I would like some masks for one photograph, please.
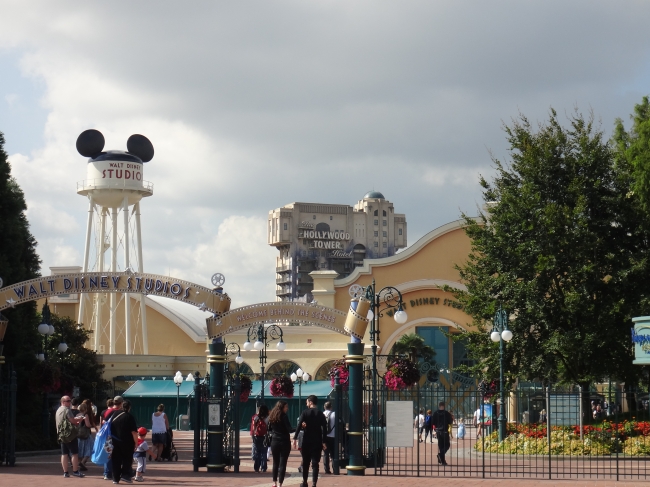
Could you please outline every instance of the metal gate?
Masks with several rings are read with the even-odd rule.
[[[13,367],[9,367],[4,377],[0,375],[0,466],[4,465],[15,466],[16,417],[16,405],[17,377]]]
[[[584,396],[577,390],[551,388],[508,391],[504,408],[508,421],[506,439],[499,441],[497,423],[500,405],[497,396],[479,389],[473,379],[436,367],[438,374],[424,375],[419,384],[400,391],[388,390],[379,376],[375,389],[370,370],[364,379],[364,453],[366,474],[408,476],[503,478],[574,479],[596,478],[613,480],[650,479],[650,470],[646,465],[650,455],[650,420],[647,401],[638,400],[639,396],[619,395],[620,404],[639,402],[635,413],[622,414],[616,405],[601,413],[603,417],[581,429],[578,425],[584,406]],[[408,401],[413,404],[410,424],[413,434],[413,447],[390,447],[386,445],[386,405],[386,401]],[[453,414],[455,422],[451,429],[451,445],[446,455],[447,467],[438,463],[438,440],[432,431],[419,431],[416,418],[422,410],[426,418],[428,410],[435,411],[441,401],[445,401],[445,408]],[[457,438],[461,421],[465,429],[465,437]]]

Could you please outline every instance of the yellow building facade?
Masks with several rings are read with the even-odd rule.
[[[313,295],[319,306],[334,308],[347,314],[350,304],[350,288],[355,285],[368,286],[374,279],[377,291],[386,286],[395,287],[401,292],[408,317],[406,324],[398,325],[392,317],[385,314],[379,319],[378,354],[386,354],[402,335],[418,331],[436,351],[436,362],[449,368],[463,361],[464,352],[441,332],[459,333],[468,327],[471,320],[462,310],[452,294],[442,289],[447,287],[463,289],[456,266],[464,264],[470,251],[470,242],[464,231],[462,221],[455,221],[433,230],[405,250],[391,257],[367,260],[350,275],[340,280],[336,271],[315,271],[310,274],[314,283]],[[202,312],[189,305],[157,297],[146,296],[149,354],[126,354],[118,346],[115,354],[102,353],[107,347],[98,350],[99,361],[105,365],[104,378],[112,382],[118,377],[173,376],[178,369],[185,375],[198,370],[203,375],[207,370],[206,362],[207,336],[205,321],[212,314]],[[273,371],[275,365],[291,361],[315,378],[321,378],[330,361],[341,358],[346,354],[350,336],[314,325],[292,326],[287,323],[283,328],[286,350],[280,353],[272,343],[268,348],[266,370]],[[79,297],[72,295],[51,298],[49,302],[53,313],[75,319],[78,315]],[[242,350],[243,362],[256,374],[261,373],[257,351],[246,352]],[[241,346],[246,340],[246,328],[225,335],[225,343],[236,343]],[[367,331],[363,341],[369,354],[371,344]],[[53,274],[59,273],[67,269],[55,268]],[[123,310],[118,308],[117,316],[124,316]],[[125,331],[118,326],[118,337]]]

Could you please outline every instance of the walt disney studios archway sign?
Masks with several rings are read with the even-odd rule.
[[[184,302],[197,307],[202,310],[218,314],[226,313],[230,307],[231,299],[227,294],[183,280],[167,276],[129,272],[106,272],[104,273],[75,273],[43,277],[0,288],[0,310],[14,307],[19,304],[30,301],[63,294],[80,293],[103,293],[107,292],[124,293],[138,293],[148,295],[156,295]]]

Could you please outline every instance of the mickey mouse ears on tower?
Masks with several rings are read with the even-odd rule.
[[[103,134],[97,130],[93,129],[89,129],[81,133],[77,139],[76,143],[76,147],[78,151],[82,156],[94,159],[105,153],[103,152],[105,141]],[[135,134],[130,136],[127,142],[127,147],[128,153],[138,158],[143,162],[150,162],[154,156],[154,149],[152,144],[148,138],[139,134]]]

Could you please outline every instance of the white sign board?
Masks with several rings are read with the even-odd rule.
[[[413,401],[386,401],[386,447],[414,447],[413,406]]]
[[[221,425],[220,414],[220,404],[216,403],[208,404],[208,422],[209,426],[217,426]]]

